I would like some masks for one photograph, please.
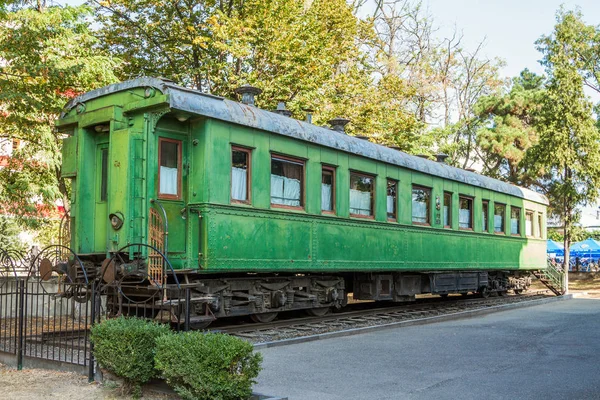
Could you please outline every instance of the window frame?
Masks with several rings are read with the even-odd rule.
[[[484,205],[487,209],[485,215],[486,226],[483,226],[483,219],[482,222],[482,232],[486,232],[489,233],[489,207],[490,201],[486,199],[484,200],[482,200],[482,215],[483,213]]]
[[[543,227],[544,214],[542,212],[538,212],[537,214],[538,218],[538,238],[542,239],[544,238],[543,231],[542,227]]]
[[[448,191],[444,191],[442,199],[443,199],[442,204],[442,220],[443,228],[446,229],[452,229],[452,213],[453,215],[452,208],[452,201],[453,193]],[[450,203],[448,207],[448,220],[449,224],[447,225],[443,223],[443,219],[444,215],[443,214],[445,204],[445,200],[447,194],[450,198]]]
[[[250,205],[252,201],[251,181],[252,177],[251,170],[252,172],[252,151],[253,149],[237,145],[231,144],[231,157],[230,180],[230,202],[237,204],[245,204]],[[247,172],[246,187],[247,199],[243,200],[233,199],[232,194],[232,189],[231,185],[233,181],[232,171],[233,165],[233,152],[236,151],[243,152],[247,154]]]
[[[100,154],[100,163],[99,161],[100,173],[99,192],[98,201],[100,203],[106,203],[108,199],[108,186],[109,164],[109,147],[108,143],[99,146]],[[106,157],[103,156],[106,155]]]
[[[459,195],[459,201],[458,205],[459,215],[459,230],[468,231],[473,231],[474,229],[474,197],[466,195]],[[462,200],[466,200],[470,202],[470,214],[469,225],[470,225],[468,228],[464,228],[460,227],[460,218],[461,202]]]
[[[306,182],[306,159],[291,156],[283,155],[279,153],[271,152],[270,163],[269,188],[269,192],[270,204],[271,208],[276,208],[294,210],[305,211],[305,203],[306,205],[305,196],[306,192],[305,188]],[[272,203],[272,194],[271,181],[270,177],[272,174],[272,166],[271,164],[274,158],[282,161],[286,161],[296,163],[302,165],[302,178],[300,188],[301,191],[300,196],[300,206],[291,206],[279,204]]]
[[[506,235],[506,206],[508,206],[504,203],[500,203],[494,202],[494,214],[492,215],[496,216],[496,206],[502,206],[504,207],[504,211],[502,217],[502,221],[503,221],[502,225],[503,229],[502,231],[496,231],[495,228],[495,220],[493,226],[493,230],[494,234],[501,235]]]
[[[535,217],[535,213],[533,210],[529,210],[525,209],[525,236],[529,238],[534,238],[535,236],[534,221]],[[531,235],[527,235],[527,216],[531,214]]]
[[[413,184],[411,190],[411,221],[413,225],[426,226],[431,226],[431,204],[432,188],[420,185]],[[429,200],[426,215],[427,222],[422,222],[414,221],[413,218],[414,216],[412,206],[412,197],[414,190],[423,190],[429,192]]]
[[[511,213],[510,214],[510,218],[508,219],[512,220],[512,213],[513,209],[515,209],[519,210],[519,213],[517,221],[518,221],[518,226],[517,224],[518,229],[518,233],[512,233],[512,222],[511,224],[511,228],[510,232],[511,236],[519,237],[522,236],[522,232],[520,223],[521,221],[520,220],[522,209],[521,207],[512,206],[511,204],[510,209]]]
[[[175,200],[177,201],[182,200],[182,175],[183,177],[182,163],[183,141],[164,137],[158,137],[158,176],[157,187],[158,199],[169,200]],[[162,159],[162,154],[161,150],[163,141],[164,142],[174,143],[178,145],[177,158],[177,195],[167,194],[162,194],[160,191],[160,183],[161,175],[160,170]]]
[[[352,175],[357,175],[363,177],[370,178],[372,179],[371,192],[371,215],[363,215],[351,213],[350,210],[351,207],[348,208],[349,214],[350,217],[355,218],[369,219],[373,220],[375,219],[376,195],[376,175],[361,172],[353,170],[349,170],[349,184],[348,197],[349,201],[348,204],[350,207],[350,189],[352,189],[351,185],[352,179]]]
[[[321,179],[323,176],[323,172],[326,171],[331,172],[332,176],[332,200],[331,198],[332,204],[332,210],[322,210],[322,194],[321,197],[321,214],[336,215],[336,167],[331,165],[326,164],[322,164],[321,172]],[[322,184],[322,179],[321,180],[321,186]]]
[[[386,181],[386,217],[387,221],[392,222],[397,222],[398,220],[398,193],[399,181],[396,179],[391,178],[387,178]],[[393,183],[395,187],[394,205],[393,214],[393,218],[389,218],[387,211],[387,192],[389,183]]]

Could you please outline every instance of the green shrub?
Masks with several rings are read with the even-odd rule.
[[[253,346],[241,339],[223,334],[219,334],[195,332],[188,332],[161,337],[157,340],[156,367],[174,390],[185,399],[208,400],[231,400],[246,399],[250,397],[252,386],[261,369],[262,355],[258,353],[253,353]]]
[[[137,318],[127,318],[122,317],[115,319],[109,319],[93,326],[91,330],[91,339],[94,345],[94,354],[99,365],[114,374],[124,379],[125,383],[124,391],[131,391],[136,396],[141,395],[141,385],[155,376],[157,371],[154,367],[154,359],[156,347],[156,339],[171,332],[168,325],[162,325],[155,322]]]

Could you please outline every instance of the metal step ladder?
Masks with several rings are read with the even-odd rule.
[[[548,265],[546,269],[542,270],[534,271],[533,274],[547,287],[554,293],[558,296],[563,295],[566,291],[564,280],[564,274],[559,265],[552,261],[553,260],[548,260]]]

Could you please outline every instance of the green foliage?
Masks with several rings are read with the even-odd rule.
[[[538,135],[535,125],[542,101],[545,95],[544,78],[525,69],[519,76],[513,79],[509,92],[480,97],[475,106],[475,112],[484,124],[477,131],[477,143],[481,150],[483,165],[483,174],[497,178],[503,178],[513,183],[527,186],[529,182],[522,161],[527,151],[537,140]]]
[[[119,318],[106,320],[93,326],[91,330],[91,340],[94,345],[94,354],[100,366],[120,377],[124,378],[127,385],[138,396],[141,392],[141,385],[156,375],[156,371],[154,367],[154,357],[156,353],[156,344],[159,337],[171,333],[169,326],[149,321],[144,319],[119,317]]]
[[[258,353],[253,353],[253,346],[241,339],[222,334],[194,332],[189,332],[159,337],[157,341],[156,366],[170,385],[185,399],[208,400],[235,400],[248,398],[251,394],[251,387],[261,368],[262,356]]]
[[[235,88],[246,83],[259,87],[263,92],[257,99],[258,107],[274,110],[278,101],[285,101],[295,118],[304,119],[304,108],[314,109],[314,122],[320,125],[335,117],[343,116],[352,120],[347,130],[351,134],[365,134],[382,143],[398,145],[408,151],[429,146],[423,134],[423,126],[409,110],[406,101],[413,91],[399,74],[374,78],[375,67],[369,51],[377,40],[371,20],[361,19],[355,15],[353,7],[344,0],[284,0],[208,1],[194,0],[187,3],[130,0],[94,1],[102,27],[98,32],[107,48],[127,61],[122,78],[139,75],[160,75],[207,92],[236,99]]]
[[[53,125],[65,104],[78,94],[117,81],[113,71],[119,66],[117,60],[98,49],[97,40],[90,33],[88,19],[92,10],[88,7],[43,7],[44,2],[37,2],[32,8],[13,5],[12,10],[0,15],[0,60],[11,60],[0,64],[0,142],[12,143],[13,139],[21,140],[25,145],[13,153],[6,168],[0,169],[0,210],[15,216],[20,224],[36,227],[42,216],[53,210],[57,199],[67,200],[67,187],[60,177],[60,144],[61,134],[54,131]]]
[[[9,216],[0,214],[0,249],[6,251],[15,251],[19,252],[24,253],[28,250],[24,244],[20,240],[18,236],[21,231],[13,218]]]

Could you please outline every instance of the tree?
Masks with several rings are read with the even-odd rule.
[[[238,1],[190,0],[183,2],[163,2],[140,0],[93,0],[102,26],[98,33],[107,49],[118,54],[126,63],[123,78],[140,75],[161,75],[197,89],[230,98],[237,98],[234,89],[245,83],[259,87],[263,91],[256,104],[264,109],[274,109],[279,101],[284,101],[294,117],[303,120],[306,107],[315,111],[315,124],[325,124],[332,118],[341,116],[351,119],[348,133],[368,135],[383,143],[400,145],[406,150],[423,147],[420,143],[421,125],[407,108],[406,101],[413,91],[400,76],[376,77],[369,51],[377,41],[371,21],[355,17],[353,7],[344,0],[254,0]]]
[[[20,140],[24,145],[14,151],[5,168],[0,169],[0,213],[13,215],[20,225],[38,226],[49,213],[55,209],[56,201],[61,199],[68,207],[66,183],[60,178],[60,163],[61,136],[53,130],[54,122],[67,102],[78,94],[117,81],[113,72],[118,66],[118,61],[98,49],[96,40],[90,33],[88,19],[91,9],[87,7],[45,7],[44,3],[38,2],[32,7],[16,8],[0,16],[0,121],[0,141]]]
[[[580,73],[583,64],[578,55],[584,45],[577,40],[577,23],[582,17],[579,12],[561,10],[557,14],[557,23],[551,35],[541,37],[536,43],[543,56],[542,63],[545,67],[548,75],[547,91],[542,105],[538,127],[539,141],[528,150],[527,161],[530,169],[542,178],[542,188],[550,199],[551,212],[559,216],[564,224],[565,270],[566,280],[568,275],[569,247],[573,236],[574,226],[578,219],[577,206],[597,200],[600,187],[600,133],[596,127],[592,114],[592,104],[583,92],[584,79]]]
[[[528,149],[537,141],[536,121],[545,92],[544,77],[535,74],[526,69],[518,77],[514,78],[508,91],[479,98],[474,108],[475,113],[482,123],[477,133],[476,140],[479,156],[483,165],[482,173],[488,176],[506,180],[517,185],[530,186],[532,178],[527,173],[522,162]]]

